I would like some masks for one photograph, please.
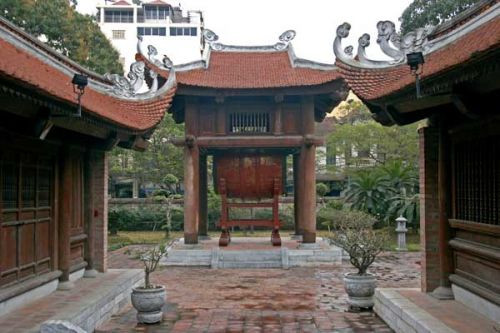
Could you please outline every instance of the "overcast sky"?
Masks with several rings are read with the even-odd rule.
[[[290,0],[184,0],[179,2],[184,10],[202,10],[204,15],[205,27],[214,31],[219,35],[219,41],[225,44],[248,45],[264,45],[276,43],[279,35],[286,30],[293,29],[298,33],[292,43],[297,56],[308,59],[328,63],[334,63],[334,57],[332,48],[336,27],[344,22],[348,22],[352,25],[349,43],[356,47],[359,36],[366,32],[370,34],[372,43],[366,52],[374,58],[383,58],[376,43],[376,23],[380,20],[391,20],[399,27],[398,19],[405,8],[410,4],[413,0],[308,0],[304,1]],[[95,13],[98,0],[79,0],[78,10],[83,13]],[[177,5],[180,0],[175,0],[171,5]]]

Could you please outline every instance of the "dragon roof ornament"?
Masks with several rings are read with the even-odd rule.
[[[295,30],[288,30],[282,33],[279,37],[279,41],[273,45],[257,46],[247,46],[229,45],[223,44],[218,42],[219,37],[216,33],[209,29],[204,29],[203,36],[204,34],[205,41],[209,44],[210,48],[216,51],[231,51],[236,52],[240,51],[255,52],[264,52],[281,51],[286,49],[289,45],[291,41],[295,38],[296,34]]]
[[[175,77],[175,73],[172,69],[169,73],[169,76],[164,84],[159,88],[158,74],[153,70],[147,67],[144,61],[137,61],[132,63],[127,78],[117,74],[110,74],[108,73],[104,75],[105,79],[111,82],[112,86],[107,89],[107,92],[115,96],[123,98],[139,100],[146,99],[160,95],[174,86],[176,82]],[[153,46],[148,46],[148,54],[155,65],[158,60],[153,57],[158,54],[156,50]],[[144,92],[140,92],[146,82],[148,90]],[[168,57],[165,56],[169,61]]]
[[[373,60],[368,58],[366,54],[366,49],[370,44],[370,35],[366,33],[361,36],[358,40],[358,45],[356,58],[353,54],[353,46],[348,46],[342,50],[342,39],[348,38],[351,27],[350,23],[344,23],[337,27],[333,48],[335,55],[342,61],[360,67],[386,67],[400,64],[406,62],[406,54],[414,52],[419,52],[428,53],[432,49],[433,43],[428,40],[428,36],[435,30],[435,26],[429,26],[415,30],[403,36],[396,32],[395,25],[392,21],[379,21],[377,25],[378,34],[377,41],[383,53],[393,59],[388,61]]]

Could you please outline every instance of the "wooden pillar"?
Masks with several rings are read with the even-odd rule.
[[[216,106],[216,135],[225,135],[226,133],[226,119],[224,103],[225,99],[223,95],[217,95],[215,99],[217,105]]]
[[[73,213],[73,166],[71,153],[69,149],[65,149],[60,158],[59,205],[59,212],[58,235],[59,235],[58,254],[59,263],[58,267],[62,272],[60,279],[59,288],[64,290],[73,288],[69,280],[70,270],[70,253],[71,249],[70,247],[71,225]]]
[[[310,96],[305,96],[302,101],[302,121],[304,141],[301,148],[299,163],[299,178],[304,179],[299,197],[300,215],[299,221],[303,232],[303,243],[315,243],[316,239],[316,176],[315,145],[309,140],[314,134],[315,127],[314,118],[314,99]]]
[[[448,219],[450,208],[449,204],[450,192],[450,184],[449,171],[451,173],[449,141],[444,124],[440,120],[439,133],[439,145],[438,174],[439,211],[439,224],[438,228],[439,242],[439,286],[431,294],[438,299],[454,299],[451,287],[451,283],[449,277],[453,270],[453,265],[452,252],[449,243],[451,236],[451,232]]]
[[[440,222],[438,184],[439,135],[439,131],[437,127],[424,127],[419,130],[419,144],[420,204],[421,262],[421,288],[423,292],[430,292],[439,286],[440,275],[439,246],[439,226]]]
[[[199,152],[197,146],[189,147],[187,145],[184,149],[184,181],[185,185],[184,200],[184,238],[185,244],[198,244],[198,233],[200,201],[199,198],[200,191],[199,176]]]
[[[108,211],[107,207],[108,191],[108,176],[107,153],[103,151],[91,150],[86,153],[85,172],[85,218],[87,238],[87,247],[85,259],[88,264],[84,277],[95,277],[97,272],[106,272],[107,268],[107,225]]]
[[[300,202],[300,195],[303,191],[303,184],[298,183],[303,182],[303,178],[299,176],[299,162],[300,154],[293,154],[293,170],[294,192],[294,217],[295,231],[295,235],[303,235],[303,230],[301,229],[300,216],[301,218],[300,207],[301,207]]]
[[[276,95],[274,99],[275,101],[274,125],[274,135],[281,135],[283,134],[282,123],[282,116],[283,110],[282,112],[284,97],[283,95]]]
[[[84,213],[85,231],[87,235],[86,247],[85,248],[85,260],[87,263],[85,274],[86,277],[95,277],[94,260],[95,234],[94,212],[93,205],[93,196],[94,192],[93,179],[93,160],[91,152],[87,151],[85,155],[84,166]]]
[[[198,232],[199,236],[208,236],[208,213],[207,208],[208,210],[207,193],[208,189],[207,178],[207,155],[203,154],[198,158],[200,159],[199,174],[200,189],[199,194],[200,205],[199,209],[200,213],[199,220],[199,227]]]
[[[302,194],[300,196],[301,212],[301,216],[299,220],[301,223],[303,243],[315,243],[316,239],[316,189],[315,158],[315,148],[313,145],[308,147],[304,145],[301,150],[300,164],[299,168],[301,170],[301,177],[303,180]]]
[[[198,244],[198,232],[200,212],[200,181],[200,170],[199,149],[196,142],[196,137],[198,134],[198,107],[196,98],[191,98],[186,100],[185,115],[185,130],[186,140],[184,148],[184,225],[184,238],[185,244]]]

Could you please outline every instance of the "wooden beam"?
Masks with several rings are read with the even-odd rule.
[[[469,106],[464,97],[456,94],[455,94],[451,96],[451,100],[456,109],[462,114],[468,118],[473,119],[478,119],[479,115],[472,110]]]
[[[324,138],[315,136],[309,136],[306,138],[297,134],[297,136],[223,136],[225,137],[212,136],[200,137],[196,138],[196,142],[199,147],[208,148],[238,148],[245,147],[266,148],[270,148],[274,147],[278,148],[285,147],[301,147],[306,141],[310,142],[316,146],[320,146],[324,145]],[[177,138],[171,141],[178,145],[185,145],[185,139]]]

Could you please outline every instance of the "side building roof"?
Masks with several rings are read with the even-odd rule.
[[[138,134],[150,132],[161,120],[171,103],[176,90],[175,72],[170,73],[164,80],[158,80],[155,73],[147,68],[144,63],[136,63],[128,79],[114,75],[101,76],[82,67],[39,41],[4,19],[0,18],[0,84],[5,92],[9,90],[18,95],[20,90],[11,88],[15,86],[25,91],[26,98],[49,104],[52,110],[63,114],[71,112],[77,108],[77,102],[71,81],[75,73],[87,75],[89,82],[81,101],[82,107],[82,116],[81,120],[94,123],[98,122],[116,130]],[[143,93],[138,93],[137,90],[149,77],[150,89]]]
[[[342,40],[349,36],[350,25],[346,23],[339,26],[334,44],[334,51],[337,59],[336,63],[352,90],[368,105],[383,107],[388,104],[388,100],[415,100],[415,78],[406,62],[406,54],[413,52],[422,52],[425,60],[420,78],[423,95],[449,94],[455,85],[468,81],[479,75],[478,68],[472,69],[476,64],[481,63],[482,71],[496,70],[492,67],[498,67],[500,36],[500,5],[497,0],[483,0],[476,6],[449,22],[437,27],[427,27],[419,29],[401,37],[395,30],[395,25],[388,21],[382,21],[377,24],[378,31],[377,42],[385,54],[393,60],[387,61],[378,61],[367,58],[365,49],[370,45],[370,37],[367,33],[360,37],[356,56],[352,54],[353,46],[343,48]]]

